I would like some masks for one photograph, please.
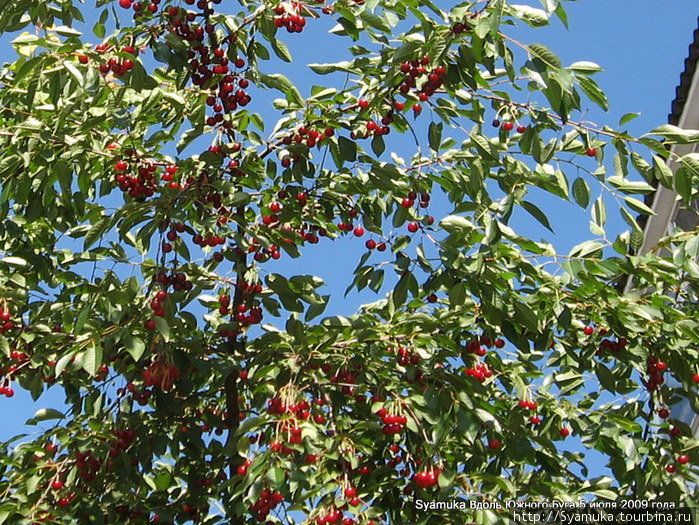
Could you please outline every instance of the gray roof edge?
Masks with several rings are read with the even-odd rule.
[[[693,40],[689,47],[688,55],[684,62],[684,69],[680,76],[680,82],[676,89],[675,99],[671,102],[671,112],[668,117],[669,124],[678,125],[681,116],[684,110],[688,95],[699,60],[699,27],[693,32]]]

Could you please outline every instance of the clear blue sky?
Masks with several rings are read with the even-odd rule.
[[[585,0],[565,3],[569,14],[570,29],[566,30],[557,20],[552,27],[534,30],[525,26],[505,29],[512,36],[526,43],[541,42],[556,52],[565,64],[581,60],[595,61],[606,70],[595,77],[609,97],[611,111],[606,115],[590,103],[587,119],[601,124],[616,125],[622,114],[641,111],[642,116],[627,126],[632,133],[640,134],[666,122],[670,107],[699,15],[699,5],[693,0]],[[269,268],[278,271],[315,274],[323,278],[328,286],[321,292],[333,294],[333,299],[326,313],[350,315],[359,304],[377,299],[373,294],[353,294],[345,300],[342,295],[351,278],[352,271],[363,250],[363,240],[345,239],[332,244],[324,243],[306,248],[302,259],[291,264],[287,260]],[[303,82],[307,73],[297,65],[315,62],[331,62],[340,60],[346,40],[323,34],[331,26],[322,19],[310,21],[303,35],[284,35],[283,39],[289,46],[295,59],[295,67],[288,66],[282,71],[295,81]],[[4,421],[0,428],[0,441],[26,430],[22,423],[41,407],[60,408],[61,398],[56,387],[36,405],[21,388],[16,388],[16,396],[11,400],[0,398],[0,413]],[[557,214],[554,208],[551,222],[557,233],[556,240],[561,252],[565,252],[589,235],[588,228],[589,214],[581,210]],[[546,232],[529,219],[523,217],[513,226],[518,230],[535,236]],[[626,228],[615,212],[610,212],[609,231],[613,234]],[[11,60],[6,38],[0,36],[0,60]],[[434,210],[437,220],[450,210]],[[518,2],[537,5],[535,0]]]

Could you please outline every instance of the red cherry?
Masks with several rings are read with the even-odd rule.
[[[672,473],[676,472],[676,466],[671,464],[665,467],[665,469],[668,473]]]
[[[415,476],[415,482],[419,488],[427,488],[431,487],[435,485],[437,481],[437,477],[434,471],[424,471],[422,472],[418,472]]]
[[[690,461],[690,459],[688,455],[684,454],[677,456],[677,462],[683,465],[688,464]]]
[[[52,490],[59,490],[63,488],[64,484],[65,483],[61,480],[59,479],[55,479],[51,482],[50,486]]]
[[[597,153],[597,150],[594,148],[588,148],[586,151],[586,155],[590,157],[595,157]]]
[[[511,132],[514,128],[514,123],[510,122],[505,122],[502,128],[509,132],[510,130]]]
[[[347,498],[354,498],[357,494],[357,489],[354,487],[350,486],[345,489],[344,493]]]
[[[498,440],[493,438],[488,441],[488,447],[491,449],[495,450],[500,448],[501,444],[502,443]]]
[[[369,101],[365,99],[361,99],[358,101],[358,105],[361,110],[366,109],[369,105]]]
[[[155,320],[151,319],[149,319],[145,321],[144,325],[145,329],[151,331],[155,330],[157,326]]]
[[[692,377],[692,381],[696,384],[699,384],[699,374],[694,374]]]
[[[592,335],[594,332],[594,328],[590,326],[586,326],[583,331],[585,335]]]
[[[372,250],[376,248],[377,246],[376,240],[370,239],[365,242],[365,247],[370,250]]]
[[[562,437],[566,437],[569,436],[571,431],[566,427],[562,427],[561,429],[560,427],[559,433]]]
[[[414,233],[418,231],[419,227],[419,226],[417,222],[410,222],[409,224],[408,222],[407,228],[410,233]]]
[[[658,410],[658,416],[662,419],[667,419],[670,415],[670,411],[666,408],[662,408]]]
[[[356,237],[360,237],[364,235],[365,231],[364,228],[360,227],[355,227],[357,228],[354,228],[353,232]]]
[[[527,127],[523,125],[519,125],[516,131],[521,134],[525,133],[527,129]]]
[[[428,303],[436,303],[438,300],[438,296],[437,298],[436,294],[431,294],[427,296],[427,299]]]

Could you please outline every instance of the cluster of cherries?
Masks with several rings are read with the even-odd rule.
[[[15,393],[11,385],[9,378],[3,377],[0,380],[0,395],[10,398],[14,396]]]
[[[218,299],[218,310],[220,314],[225,315],[231,314],[233,320],[237,323],[239,328],[245,328],[252,325],[259,324],[263,318],[263,312],[261,307],[257,306],[250,306],[253,300],[255,295],[259,295],[262,291],[262,285],[258,283],[249,283],[241,281],[235,285],[241,290],[241,302],[236,306],[235,311],[230,311],[231,299],[228,294],[221,294]],[[239,331],[235,329],[225,328],[220,328],[219,333],[222,337],[233,338],[237,336]]]
[[[272,397],[267,404],[267,413],[270,415],[278,415],[291,414],[300,420],[307,420],[310,416],[310,405],[308,401],[304,400],[288,405],[283,402],[280,397]],[[318,400],[318,404],[322,404],[322,400]]]
[[[229,46],[237,40],[236,36],[232,35],[225,39],[219,45],[215,43],[214,26],[208,23],[203,26],[192,27],[189,23],[194,21],[195,17],[194,13],[188,13],[172,6],[167,12],[170,22],[170,32],[191,45],[188,54],[188,66],[192,74],[192,83],[199,87],[210,87],[214,94],[207,98],[206,104],[214,109],[214,115],[207,119],[207,124],[212,126],[223,121],[223,113],[235,110],[240,106],[246,106],[251,100],[249,93],[245,91],[250,82],[240,73],[233,71],[232,67],[239,69],[245,68],[246,62],[241,57],[229,59]],[[203,44],[206,34],[210,35],[212,44],[208,46]],[[231,128],[231,123],[224,123],[224,127]],[[205,2],[203,9],[207,9]]]
[[[91,450],[87,450],[86,452],[76,452],[75,466],[77,469],[77,475],[87,483],[94,481],[96,474],[102,467],[103,462],[100,459],[96,458]],[[115,443],[113,450],[125,450],[130,444],[133,439],[132,437],[126,439],[123,443],[124,445],[122,449],[120,440]],[[128,440],[129,445],[125,445]]]
[[[153,315],[159,317],[165,317],[166,313],[163,303],[168,298],[168,293],[164,290],[158,290],[153,299],[150,301],[149,306],[153,311]]]
[[[503,129],[508,132],[512,131],[515,127],[515,123],[510,120],[503,122],[502,127]],[[527,131],[527,127],[518,123],[516,131],[521,134]],[[501,126],[501,122],[496,118],[492,123],[493,127],[497,128]]]
[[[519,407],[529,411],[533,411],[538,408],[538,404],[534,401],[526,400],[520,400],[518,404]],[[529,422],[533,425],[537,425],[541,423],[541,417],[537,415],[533,415],[529,417]]]
[[[657,390],[664,382],[664,374],[667,370],[668,366],[666,362],[662,361],[655,356],[649,356],[647,359],[646,375],[647,373],[646,389],[651,392]]]
[[[493,375],[492,371],[488,368],[486,364],[480,363],[473,367],[469,367],[465,368],[464,373],[469,376],[472,377],[481,383],[485,382],[487,379]]]
[[[615,341],[607,338],[603,339],[600,343],[597,353],[598,355],[605,351],[617,352],[625,349],[628,344],[628,340],[622,337]]]
[[[415,204],[418,197],[417,192],[411,190],[406,197],[402,199],[401,204],[402,207],[407,209],[412,208]],[[427,208],[429,206],[430,198],[430,194],[426,192],[422,192],[419,196],[419,207],[423,208]]]
[[[396,353],[398,356],[397,363],[402,366],[406,366],[409,364],[418,365],[420,361],[420,356],[414,353],[410,349],[403,347],[399,347],[396,349]]]
[[[264,489],[260,491],[258,500],[253,504],[250,505],[249,510],[258,521],[264,521],[273,509],[284,501],[284,498],[282,494],[276,491],[271,491],[268,489]]]
[[[0,308],[0,335],[4,334],[9,331],[15,328],[15,324],[12,320],[12,313],[6,308]]]
[[[443,78],[446,73],[446,68],[443,66],[438,66],[430,70],[426,69],[430,62],[430,56],[423,56],[422,58],[404,62],[401,64],[400,69],[405,76],[399,90],[402,94],[407,95],[411,90],[416,88],[418,81],[426,76],[428,80],[422,84],[417,95],[421,102],[428,101],[431,96],[443,85]],[[414,113],[418,113],[423,109],[417,104],[413,106]]]
[[[158,186],[156,179],[157,166],[153,164],[139,166],[133,173],[127,173],[132,170],[127,160],[118,160],[114,165],[115,177],[115,181],[118,185],[120,190],[138,201],[142,201],[154,194]]]
[[[173,272],[169,275],[163,272],[156,274],[156,282],[165,287],[172,286],[173,290],[176,292],[184,290],[187,291],[191,290],[193,286],[192,282],[188,280],[186,274],[182,272]]]
[[[142,13],[148,13],[152,14],[156,13],[161,0],[150,0],[138,1],[134,2],[133,0],[119,0],[119,4],[121,8],[127,9],[131,9],[135,12],[134,17],[135,19],[139,17]]]
[[[380,123],[371,119],[364,121],[362,127],[352,131],[349,136],[352,140],[359,139],[365,139],[373,135],[376,137],[389,134],[390,132],[389,124],[393,122],[394,118],[393,110],[391,109],[382,117]],[[363,98],[357,101],[356,107],[360,113],[370,107],[370,100]],[[404,104],[396,101],[395,108],[401,110],[404,108]]]
[[[432,468],[415,473],[413,479],[417,487],[422,489],[429,488],[434,486],[438,483],[438,479],[441,472],[441,470]]]
[[[493,346],[498,349],[505,347],[505,341],[500,338],[494,340],[487,336],[482,336],[478,338],[470,340],[466,344],[462,346],[463,350],[470,354],[482,357],[487,354],[487,347]]]
[[[356,525],[356,520],[350,517],[343,517],[344,515],[343,511],[333,505],[324,513],[315,518],[315,525],[332,525],[336,524],[345,525]],[[374,525],[374,520],[368,520],[365,525]]]
[[[7,377],[0,377],[0,396],[4,395],[4,396],[9,398],[13,397],[15,393],[11,385],[11,377],[20,371],[22,367],[30,361],[30,356],[25,352],[17,350],[12,350],[10,353],[10,358],[13,362],[5,368],[0,368],[0,374],[7,374]],[[32,348],[29,344],[27,348]]]
[[[282,4],[275,6],[274,11],[275,15],[274,22],[275,27],[280,28],[285,27],[289,33],[301,33],[306,25],[306,19],[303,13],[305,7],[298,3],[294,3]],[[322,4],[324,0],[317,1]]]
[[[407,418],[405,415],[397,414],[390,414],[386,409],[382,407],[376,413],[381,419],[383,426],[381,430],[384,435],[396,435],[404,432],[407,422]]]
[[[110,57],[108,61],[100,64],[98,68],[101,74],[106,75],[111,72],[117,77],[121,77],[132,70],[134,66],[134,61],[129,58],[122,58]],[[95,46],[95,51],[100,54],[104,54],[112,48],[106,42]],[[127,45],[120,51],[128,55],[136,56],[138,52],[134,46]],[[84,65],[90,62],[90,60],[88,56],[80,54],[78,57],[79,62]]]
[[[289,146],[297,144],[304,145],[308,148],[312,148],[321,144],[328,138],[334,136],[335,130],[331,127],[326,127],[322,130],[312,127],[308,124],[299,126],[295,133],[285,135],[280,141],[281,145]],[[298,162],[299,158],[286,156],[280,159],[281,166],[287,168],[294,162]]]
[[[174,364],[156,360],[145,370],[140,373],[145,387],[153,387],[158,388],[164,391],[170,391],[173,387],[173,382],[177,380],[181,375],[180,371]]]

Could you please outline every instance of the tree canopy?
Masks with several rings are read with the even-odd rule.
[[[541,9],[500,0],[446,3],[418,0],[261,1],[97,0],[97,10],[66,0],[21,0],[2,7],[0,33],[12,34],[13,61],[0,68],[0,386],[2,411],[11,410],[15,388],[27,389],[39,404],[47,390],[64,392],[66,406],[40,409],[31,421],[39,432],[18,437],[0,446],[0,523],[238,523],[390,524],[497,523],[508,518],[505,509],[417,511],[413,498],[436,502],[465,497],[485,505],[514,500],[643,499],[682,503],[696,496],[697,442],[671,409],[683,402],[698,410],[698,232],[673,231],[647,253],[638,253],[644,238],[638,216],[653,214],[644,198],[662,186],[673,190],[686,208],[697,197],[699,154],[678,155],[671,146],[699,142],[699,132],[663,125],[638,138],[625,131],[632,114],[615,126],[587,123],[581,113],[591,103],[608,110],[606,97],[593,78],[601,66],[583,61],[566,65],[545,45],[519,42],[507,34],[514,23],[536,27],[567,20],[563,1],[543,0]],[[345,315],[323,315],[330,296],[318,276],[298,274],[288,261],[320,248],[360,254],[347,290],[373,290],[377,300]],[[517,218],[527,216],[552,231],[552,215],[572,208],[590,209],[589,234],[570,253],[558,253],[555,242],[521,232]],[[349,50],[338,63],[297,64],[287,44],[313,25],[329,22],[331,31],[308,44]],[[295,64],[309,79],[302,86],[277,71],[282,63]],[[620,213],[629,230],[609,235],[605,230],[607,213]],[[589,451],[604,456],[609,475],[590,472]],[[541,202],[558,202],[554,212]]]

